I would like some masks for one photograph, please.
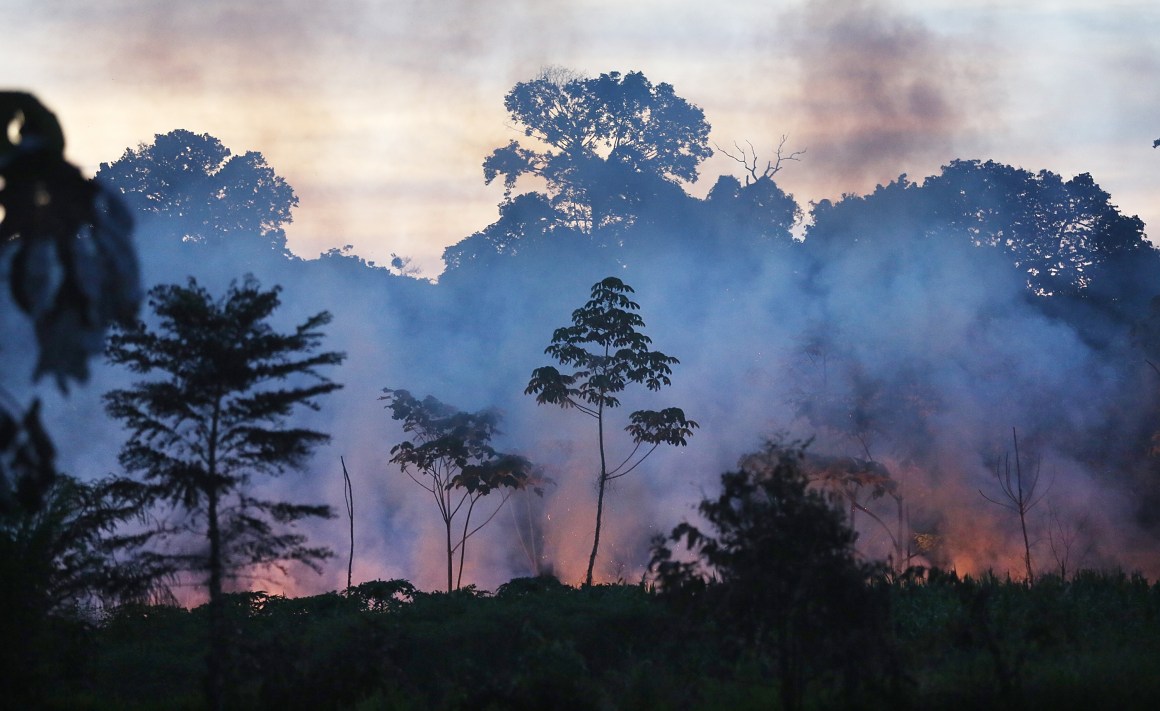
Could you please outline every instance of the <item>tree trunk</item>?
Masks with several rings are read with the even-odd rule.
[[[453,549],[452,545],[451,519],[447,518],[445,521],[447,564],[447,590],[449,593],[453,591]]]
[[[344,459],[340,456],[344,479],[344,493],[349,520],[350,536],[350,547],[348,561],[347,592],[349,592],[352,586],[353,559],[354,551],[354,522],[353,499],[353,489],[350,477],[346,467]]]
[[[1021,526],[1025,547],[1025,562],[1028,586],[1033,583],[1033,575],[1029,541],[1025,519],[1027,512],[1032,504],[1031,499],[1033,495],[1034,485],[1030,486],[1031,490],[1025,498],[1022,478],[1022,474],[1017,435],[1013,427],[1013,436],[1016,461],[1017,510],[1019,514]]]
[[[223,609],[221,536],[218,513],[218,499],[216,487],[209,492],[207,509],[209,553],[209,596],[210,638],[209,655],[207,661],[207,694],[210,708],[216,710],[224,708],[224,689],[223,666],[224,656],[228,650]]]
[[[600,474],[598,482],[598,497],[594,541],[586,573],[585,586],[591,586],[593,582],[593,575],[594,565],[598,550],[601,529],[603,502],[607,479],[606,458],[603,437],[603,401],[598,405],[598,440],[600,455]]]
[[[208,583],[210,636],[207,663],[207,696],[210,708],[218,711],[224,707],[224,683],[223,666],[228,649],[224,616],[224,603],[222,589],[223,565],[221,532],[219,518],[219,487],[216,466],[216,453],[220,406],[220,401],[215,406],[212,418],[208,452],[206,497],[207,501],[207,536],[209,547],[208,567],[209,577]]]
[[[1025,511],[1020,509],[1019,513],[1025,547],[1025,562],[1027,577],[1027,582],[1029,586],[1033,583],[1033,575],[1031,558],[1029,541],[1025,519]]]

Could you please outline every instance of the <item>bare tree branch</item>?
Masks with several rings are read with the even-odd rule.
[[[774,162],[769,160],[759,176],[758,171],[758,159],[756,150],[751,142],[746,141],[748,148],[741,147],[735,140],[733,145],[736,150],[736,155],[714,144],[718,151],[743,166],[748,174],[745,179],[746,186],[764,179],[771,178],[782,169],[784,161],[800,161],[806,150],[804,149],[786,154],[784,148],[789,136],[783,134],[776,149]]]

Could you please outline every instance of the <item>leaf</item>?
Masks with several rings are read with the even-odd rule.
[[[633,412],[630,416],[630,423],[625,429],[632,436],[634,441],[655,444],[669,444],[675,446],[686,446],[688,438],[692,436],[693,430],[699,427],[698,423],[687,419],[681,409],[673,407],[658,411],[645,410]]]

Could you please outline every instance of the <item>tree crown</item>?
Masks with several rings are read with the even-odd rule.
[[[250,471],[276,475],[285,467],[300,467],[313,447],[330,439],[326,435],[301,428],[283,428],[286,419],[298,405],[318,409],[317,398],[341,387],[321,374],[320,367],[340,364],[346,356],[337,352],[316,352],[324,335],[318,329],[330,321],[328,312],[317,313],[288,333],[278,333],[266,321],[280,304],[278,288],[263,290],[254,277],[247,277],[241,285],[233,283],[223,298],[215,299],[191,277],[187,285],[160,285],[149,292],[149,303],[160,322],[155,330],[140,322],[112,334],[108,347],[108,360],[143,375],[161,374],[162,378],[143,381],[104,396],[109,414],[124,421],[132,434],[121,455],[125,467],[171,485],[184,501],[196,496],[211,468],[224,484],[242,484]]]

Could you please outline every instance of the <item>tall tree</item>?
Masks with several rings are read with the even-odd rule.
[[[529,461],[521,456],[497,452],[490,444],[492,437],[498,433],[499,413],[493,410],[470,413],[460,411],[430,396],[419,400],[405,390],[383,389],[393,419],[403,422],[403,431],[414,437],[391,448],[392,462],[434,498],[445,528],[447,588],[449,593],[461,585],[467,540],[492,520],[514,491],[527,488],[543,493]],[[500,502],[482,523],[471,526],[472,516],[481,498],[495,491],[504,491]],[[453,529],[456,517],[461,513],[463,522],[457,534]],[[456,551],[459,555],[458,575],[453,569]]]
[[[161,285],[149,291],[149,305],[160,322],[154,329],[141,322],[115,331],[108,343],[108,360],[148,378],[104,395],[107,412],[125,424],[130,434],[118,458],[128,472],[141,476],[150,488],[150,502],[186,515],[184,524],[157,532],[165,540],[192,530],[205,537],[206,547],[166,554],[173,569],[207,574],[211,616],[210,699],[220,704],[225,634],[222,623],[223,580],[248,567],[298,561],[318,570],[318,562],[332,555],[328,549],[307,546],[305,535],[277,530],[307,518],[333,516],[328,506],[294,504],[257,499],[249,492],[255,475],[275,476],[303,466],[314,448],[330,440],[327,434],[287,424],[297,407],[318,408],[318,398],[341,387],[321,374],[321,367],[339,365],[346,356],[337,352],[318,352],[330,314],[321,311],[287,333],[277,332],[268,322],[279,303],[279,289],[263,290],[251,276],[216,300],[191,277],[187,285]]]
[[[696,180],[699,164],[713,153],[708,144],[709,126],[701,109],[678,96],[668,83],[653,84],[641,72],[611,72],[589,79],[561,69],[548,69],[531,81],[518,83],[505,97],[505,105],[513,121],[523,127],[525,136],[535,139],[544,150],[527,148],[514,141],[494,151],[483,163],[487,183],[502,175],[508,197],[521,175],[533,175],[546,181],[553,207],[558,210],[564,224],[592,231],[625,219],[652,179],[673,183]]]
[[[546,351],[562,365],[576,368],[571,374],[562,373],[552,365],[535,369],[524,394],[534,394],[538,404],[553,404],[565,408],[573,408],[595,420],[600,464],[597,485],[598,491],[594,540],[584,583],[591,586],[599,546],[605,493],[608,482],[627,475],[661,444],[684,446],[698,424],[686,418],[682,409],[673,407],[658,411],[640,410],[631,413],[626,428],[634,445],[628,456],[617,465],[609,465],[605,429],[608,410],[620,406],[619,394],[631,384],[642,384],[654,392],[670,384],[671,366],[679,362],[676,358],[649,349],[652,340],[641,332],[645,325],[638,311],[640,307],[627,296],[635,291],[616,277],[608,277],[592,287],[590,301],[572,313],[572,326],[557,328]]]
[[[128,150],[116,161],[101,164],[97,178],[118,193],[142,220],[150,222],[150,230],[178,243],[213,244],[239,239],[259,240],[278,253],[287,253],[284,226],[292,221],[291,211],[299,202],[291,186],[271,168],[260,153],[251,151],[236,156],[215,137],[186,130],[175,130],[165,134],[157,134],[152,144],[143,144]]]

